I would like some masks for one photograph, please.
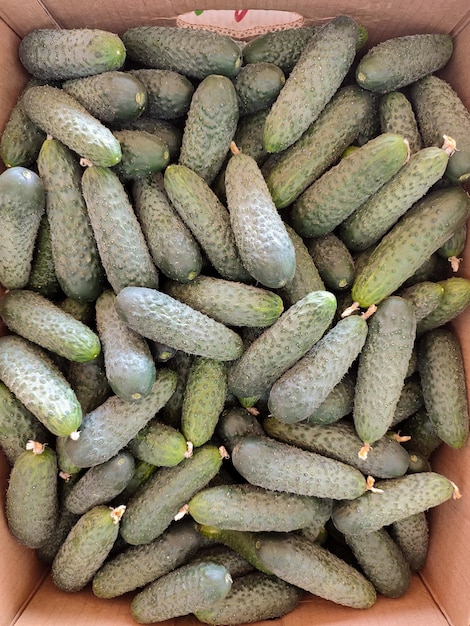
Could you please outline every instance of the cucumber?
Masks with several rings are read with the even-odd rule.
[[[390,526],[390,534],[404,555],[412,572],[419,572],[423,567],[427,557],[429,546],[429,527],[426,512],[421,512],[395,522]]]
[[[68,382],[49,356],[43,349],[23,338],[12,335],[0,336],[0,379],[10,390],[44,425],[53,434],[59,436],[67,436],[76,432],[82,422],[82,410],[77,398]]]
[[[363,317],[355,315],[341,319],[316,342],[305,355],[275,381],[269,393],[268,407],[271,414],[282,422],[289,423],[301,421],[308,418],[321,404],[336,385],[347,372],[361,351],[365,342],[368,330],[368,324]]]
[[[151,475],[157,470],[157,466],[139,459],[135,459],[135,467],[133,476],[126,487],[121,493],[119,499],[126,504],[129,499]]]
[[[453,49],[453,41],[451,35],[438,33],[430,34],[415,34],[391,38],[376,45],[366,53],[359,63],[356,69],[356,80],[360,86],[375,92],[384,93],[402,88],[444,67],[452,55]]]
[[[443,291],[439,303],[429,314],[419,321],[417,329],[418,334],[421,334],[428,330],[442,326],[446,324],[463,312],[470,303],[470,280],[463,277],[457,276],[452,276],[436,283]]]
[[[192,444],[189,443],[180,431],[154,418],[145,426],[136,435],[128,444],[128,448],[136,459],[143,460],[156,466],[165,466],[170,467],[176,465],[192,454]]]
[[[260,559],[275,575],[289,583],[320,597],[341,605],[354,608],[369,608],[376,602],[376,592],[373,586],[360,572],[325,548],[318,545],[300,536],[290,533],[284,536],[269,534],[265,535],[260,538],[257,552]]]
[[[158,284],[158,272],[153,262],[140,226],[126,191],[118,176],[109,168],[92,166],[86,168],[82,176],[82,190],[100,256],[108,281],[116,293],[128,285],[136,285],[156,288]],[[132,240],[132,249],[128,246]]]
[[[276,209],[260,169],[253,157],[240,153],[233,143],[231,156],[226,169],[225,180],[228,210],[236,244],[243,264],[256,281],[269,288],[280,288],[293,279],[295,271],[295,250],[283,221]]]
[[[144,85],[147,95],[147,102],[145,108],[145,115],[154,118],[171,120],[183,117],[187,114],[195,89],[192,82],[185,76],[175,71],[168,70],[145,68],[147,69],[135,69],[129,70],[129,74],[134,77]]]
[[[120,129],[139,130],[148,132],[157,136],[167,144],[170,156],[170,162],[176,162],[179,156],[182,140],[183,130],[175,124],[173,120],[154,119],[143,115],[131,121],[120,125]]]
[[[44,444],[31,441],[17,458],[11,470],[6,495],[5,511],[9,532],[22,544],[33,549],[37,548],[46,542],[52,534],[57,523],[59,510],[58,501],[58,482],[57,459],[55,452]]]
[[[262,328],[270,326],[277,320],[284,310],[284,306],[281,297],[269,290],[239,282],[201,274],[186,284],[177,281],[167,281],[164,286],[165,293],[218,321],[228,326],[255,327]],[[233,302],[232,307],[227,308],[227,301]]]
[[[237,472],[253,485],[274,491],[285,491],[300,495],[339,500],[356,498],[366,490],[366,480],[360,471],[347,464],[317,453],[306,451],[292,445],[263,436],[250,435],[241,439],[232,450],[232,463]]]
[[[112,391],[106,376],[103,353],[102,351],[95,360],[81,363],[71,361],[66,371],[66,377],[70,384],[82,408],[83,415],[93,410],[103,402],[111,395]]]
[[[245,116],[270,107],[278,96],[286,80],[284,73],[277,65],[270,63],[261,62],[242,66],[239,72],[233,81],[237,96],[240,116]]]
[[[120,521],[125,509],[124,505],[113,509],[104,505],[97,505],[81,516],[72,528],[57,553],[52,563],[51,572],[53,582],[58,589],[68,592],[76,592],[81,590],[90,582],[109,554],[118,536]]]
[[[238,147],[240,151],[254,158],[257,163],[261,167],[268,155],[263,143],[263,129],[266,118],[269,112],[269,107],[251,114],[248,114],[240,118],[237,127],[233,140]],[[221,171],[218,175],[223,174],[223,178],[225,173]]]
[[[217,427],[217,433],[226,448],[231,451],[238,441],[245,436],[253,434],[259,436],[265,435],[262,425],[255,416],[243,407],[235,407],[226,409],[221,415]]]
[[[115,307],[115,294],[111,289],[107,289],[96,299],[96,327],[103,349],[105,370],[108,383],[113,392],[125,401],[132,402],[148,395],[151,391],[156,379],[156,366],[149,345],[145,339],[126,325],[119,316]]]
[[[238,578],[254,571],[254,567],[241,555],[234,550],[222,544],[214,544],[213,546],[211,541],[208,546],[203,545],[190,560],[192,562],[210,561],[224,565],[227,569],[233,579]],[[193,526],[197,529],[197,525]],[[198,535],[202,538],[202,535]]]
[[[429,330],[420,338],[418,346],[418,366],[425,408],[434,426],[436,434],[448,445],[454,448],[460,448],[467,442],[469,430],[469,419],[463,363],[463,358],[459,342],[451,330],[443,327]]]
[[[36,239],[45,207],[45,195],[44,186],[40,177],[34,171],[18,166],[9,168],[0,175],[0,215],[2,219],[2,230],[0,258],[0,282],[6,289],[22,288],[27,284],[31,270]]]
[[[415,114],[409,98],[402,91],[392,91],[385,94],[380,98],[379,105],[379,110],[380,130],[382,133],[389,132],[402,135],[407,139],[410,147],[410,153],[414,154],[423,148],[423,144]]]
[[[90,76],[68,80],[62,83],[62,89],[77,100],[95,117],[105,124],[118,124],[139,117],[147,107],[147,91],[145,85],[136,77],[128,72],[115,70],[103,72]]]
[[[216,32],[200,29],[185,29],[183,38],[180,30],[167,26],[137,26],[127,30],[122,37],[129,58],[148,68],[174,70],[188,77],[202,80],[207,76],[213,74],[219,74],[229,77],[235,76],[240,69],[242,62],[242,55],[241,50],[237,43],[229,37]]]
[[[308,237],[320,236],[331,232],[397,173],[409,157],[407,142],[401,136],[387,133],[378,136],[370,140],[347,158],[341,160],[310,185],[297,199],[293,204],[291,214],[291,225],[301,236]]]
[[[315,120],[340,86],[354,60],[358,33],[358,25],[352,18],[345,16],[337,16],[318,29],[303,49],[302,53],[289,76],[277,99],[272,106],[264,128],[264,143],[268,152],[278,153],[292,145]]]
[[[326,287],[334,292],[336,291],[350,288],[353,282],[355,274],[355,269],[354,260],[350,251],[339,237],[335,233],[331,232],[319,237],[315,237],[307,241],[307,247],[310,254]]]
[[[61,142],[80,156],[87,159],[96,165],[106,167],[114,165],[120,161],[122,155],[119,143],[110,130],[94,117],[74,98],[58,87],[44,85],[31,87],[24,95],[24,105],[26,114],[35,124],[45,132]]]
[[[64,311],[53,302],[36,292],[26,289],[10,290],[0,298],[0,315],[6,325],[11,331],[48,350],[72,361],[84,362],[94,360],[101,351],[101,343],[97,334],[89,327]]]
[[[355,140],[365,121],[371,114],[373,102],[369,92],[361,89],[356,85],[349,85],[338,89],[318,117],[295,143],[281,153],[265,179],[277,209],[282,209],[293,203],[306,188],[310,185],[330,166],[334,164],[344,150]]]
[[[306,44],[319,28],[317,26],[309,27],[290,28],[283,30],[277,30],[268,32],[257,36],[246,44],[243,49],[243,61],[245,65],[255,63],[265,62],[274,64],[281,68],[286,74],[290,73],[298,60],[302,51]]]
[[[195,528],[194,522],[187,520],[183,520],[172,525],[153,542],[138,546],[129,546],[120,553],[108,560],[95,574],[92,581],[92,591],[96,597],[110,599],[142,587],[167,574],[185,563],[194,555],[201,544],[202,538]]]
[[[423,405],[423,399],[421,385],[418,374],[417,373],[405,379],[394,413],[391,426],[393,428],[418,411]]]
[[[116,297],[115,304],[118,313],[127,325],[139,333],[150,339],[164,342],[171,347],[193,354],[222,361],[228,361],[237,359],[243,351],[243,342],[239,335],[226,326],[183,303],[157,290],[144,287],[128,287],[121,290]]]
[[[355,379],[355,373],[350,369],[336,386],[333,388],[325,399],[321,404],[307,419],[309,423],[316,424],[328,424],[333,423],[352,413],[353,406]]]
[[[121,147],[122,157],[119,163],[113,167],[113,170],[119,177],[124,182],[147,177],[155,172],[159,172],[163,170],[169,162],[170,156],[169,150],[167,145],[161,138],[156,135],[143,130],[125,130],[115,130],[113,134],[119,142]]]
[[[469,207],[467,194],[459,187],[453,186],[429,192],[410,209],[375,246],[364,267],[357,273],[352,289],[353,300],[358,302],[362,308],[378,303],[397,289],[445,242],[458,226],[466,221]],[[390,267],[394,267],[394,273],[390,272]]]
[[[59,284],[66,295],[77,300],[94,301],[102,291],[105,277],[81,188],[82,169],[73,153],[64,145],[52,138],[47,138],[43,143],[37,159],[38,170],[44,185],[46,196],[46,212],[49,221],[53,263]]]
[[[175,354],[168,363],[168,367],[176,373],[177,377],[176,390],[161,411],[161,420],[165,423],[179,429],[181,422],[181,409],[188,375],[194,356],[179,350],[175,350]]]
[[[30,289],[39,293],[50,299],[56,299],[63,295],[56,273],[52,253],[50,226],[46,213],[43,213],[39,225],[34,247],[30,271],[27,283],[24,287]]]
[[[287,309],[274,324],[265,330],[245,351],[238,360],[230,368],[228,374],[228,389],[239,398],[247,398],[253,396],[260,395],[268,389],[280,375],[289,368],[311,348],[314,343],[318,341],[330,324],[336,309],[336,299],[332,293],[327,291],[313,291]]]
[[[404,420],[400,427],[400,431],[402,435],[411,437],[409,441],[403,443],[403,445],[410,453],[415,452],[428,459],[434,450],[435,450],[443,443],[436,431],[435,427],[428,414],[424,405],[408,418]]]
[[[426,281],[422,281],[414,284],[399,291],[397,295],[411,301],[415,309],[415,314],[417,323],[421,322],[424,318],[431,314],[439,305],[443,299],[444,291],[444,287],[440,282]]]
[[[176,374],[165,368],[160,368],[157,372],[155,383],[150,393],[138,402],[129,403],[114,395],[111,396],[95,409],[84,416],[78,439],[67,438],[64,445],[65,450],[71,461],[79,467],[92,467],[108,460],[119,452],[146,424],[161,409],[171,396],[176,386]]]
[[[179,616],[185,615],[209,608],[217,602],[223,600],[230,590],[232,583],[232,579],[227,569],[222,565],[210,562],[192,564],[188,563],[159,578],[137,594],[132,601],[130,611],[134,620],[140,623],[148,623],[161,622]]]
[[[465,223],[464,225],[460,226],[450,238],[438,249],[437,254],[448,260],[450,264],[452,271],[455,272],[458,270],[461,260],[460,255],[462,255],[464,251],[467,237],[467,224]]]

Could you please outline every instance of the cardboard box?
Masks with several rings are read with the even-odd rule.
[[[181,24],[177,17],[189,13],[194,26],[205,20],[207,26],[227,25],[227,16],[234,15],[229,28],[241,37],[249,36],[280,23],[279,16],[270,11],[287,11],[296,15],[284,15],[285,24],[320,24],[339,14],[348,14],[367,27],[370,35],[369,46],[392,36],[415,33],[436,32],[452,33],[455,43],[455,51],[452,59],[441,75],[450,82],[470,108],[470,83],[468,79],[468,63],[470,59],[470,14],[465,0],[449,0],[444,3],[433,0],[421,1],[389,0],[385,3],[378,0],[318,0],[313,3],[303,0],[249,0],[250,13],[246,13],[246,4],[236,0],[199,1],[196,6],[189,0],[154,2],[147,0],[114,1],[24,0],[3,0],[0,4],[0,132],[27,78],[18,60],[17,51],[20,38],[35,27],[98,27],[121,33],[130,27],[141,24]],[[403,598],[392,600],[381,597],[373,608],[365,611],[345,608],[310,596],[292,613],[280,620],[284,626],[298,626],[311,623],[327,626],[409,626],[470,626],[470,444],[457,452],[443,445],[434,458],[434,468],[458,484],[463,495],[459,501],[452,500],[430,511],[431,541],[429,554],[424,570],[413,578],[411,589]],[[46,569],[38,561],[33,552],[19,545],[9,534],[2,514],[0,518],[0,624],[23,626],[128,626],[135,624],[129,613],[130,597],[113,600],[99,600],[88,590],[75,594],[64,594],[53,587]],[[470,375],[470,310],[460,316],[454,325],[461,342]],[[0,508],[3,508],[9,468],[3,456],[0,460]],[[461,276],[470,277],[470,252],[464,258],[460,271]],[[196,625],[195,618],[183,618],[165,624]],[[209,13],[215,8],[230,10],[224,15]]]

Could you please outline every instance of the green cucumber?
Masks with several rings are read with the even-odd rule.
[[[144,85],[147,95],[147,102],[144,115],[153,118],[166,119],[170,120],[183,117],[187,114],[195,88],[190,80],[183,75],[177,72],[169,70],[145,68],[147,69],[135,69],[129,70],[129,74],[137,79]]]
[[[409,441],[404,442],[403,445],[410,453],[415,452],[428,459],[434,451],[443,443],[441,438],[437,434],[435,427],[428,414],[424,406],[423,406],[404,421],[400,426],[401,435],[410,437]]]
[[[379,43],[369,50],[360,61],[356,69],[356,80],[360,86],[375,92],[383,93],[399,89],[417,81],[421,78],[437,71],[446,65],[453,52],[453,41],[451,35],[438,33],[416,34],[391,38]]]
[[[422,281],[414,284],[399,291],[397,295],[411,301],[415,309],[415,314],[417,323],[421,322],[424,318],[431,314],[440,304],[444,294],[444,288],[440,282],[426,281]]]
[[[137,179],[145,178],[156,172],[162,171],[169,162],[170,156],[169,150],[167,145],[161,138],[156,135],[143,130],[136,130],[124,129],[122,130],[116,130],[112,133],[120,143],[122,155],[120,162],[113,167],[113,171],[118,175],[121,180],[125,182]]]
[[[243,61],[245,65],[255,63],[265,62],[274,64],[281,68],[286,74],[290,73],[298,60],[302,51],[306,44],[319,28],[317,26],[309,27],[290,28],[283,30],[275,30],[259,35],[247,43],[243,49]]]
[[[176,389],[171,397],[161,411],[161,420],[165,423],[179,429],[181,422],[181,409],[188,375],[194,356],[184,351],[179,350],[175,350],[175,355],[168,361],[168,367],[176,372],[177,378]]]
[[[358,33],[358,25],[352,18],[345,16],[337,16],[318,29],[305,46],[297,62],[275,102],[273,103],[264,128],[264,143],[267,150],[275,153],[280,152],[293,144],[314,121],[340,86],[354,60]]]
[[[448,260],[453,272],[457,272],[461,260],[460,255],[462,255],[464,251],[467,237],[467,224],[465,223],[457,229],[451,237],[437,250],[437,254]]]
[[[397,289],[448,239],[458,226],[467,220],[469,206],[467,194],[459,187],[452,186],[430,192],[415,204],[407,212],[380,241],[374,248],[365,265],[357,274],[352,289],[353,300],[359,303],[362,308],[378,303]],[[395,269],[392,273],[389,268]]]
[[[133,476],[126,487],[121,493],[119,498],[122,502],[126,503],[129,499],[151,475],[157,470],[157,466],[139,459],[135,459],[135,467]]]
[[[426,512],[420,512],[393,523],[390,528],[390,534],[404,555],[412,572],[419,572],[423,567],[427,557],[429,546],[429,527]]]
[[[398,401],[396,405],[391,425],[392,429],[393,428],[415,413],[423,406],[423,399],[421,385],[417,372],[416,374],[406,378],[402,387]],[[416,344],[414,349],[416,349]]]
[[[389,132],[401,135],[408,139],[411,155],[422,149],[423,145],[415,114],[409,98],[402,91],[392,91],[380,97],[379,106],[380,130],[382,133]]]
[[[459,276],[451,276],[440,281],[436,284],[444,290],[437,306],[423,318],[419,321],[417,329],[418,334],[445,325],[465,310],[470,303],[470,280]]]
[[[153,118],[145,116],[141,116],[122,125],[120,125],[120,129],[140,130],[148,132],[157,136],[167,144],[169,151],[171,162],[176,162],[179,156],[182,139],[182,129],[176,125],[173,121]]]
[[[335,233],[331,232],[323,236],[311,238],[307,242],[307,247],[310,254],[326,287],[334,292],[336,291],[350,288],[353,282],[355,274],[355,267],[354,260],[351,253],[342,240]]]
[[[217,427],[217,433],[226,448],[231,451],[236,444],[242,437],[253,434],[262,437],[265,433],[258,419],[251,413],[243,407],[234,407],[226,409],[221,415]]]
[[[224,565],[228,570],[233,579],[243,576],[254,571],[254,567],[241,555],[234,550],[222,544],[213,544],[210,540],[209,545],[201,547],[191,559],[192,562],[210,561]],[[194,527],[197,533],[197,523]],[[203,535],[199,534],[200,538]]]
[[[269,112],[269,107],[251,114],[246,115],[240,118],[237,127],[233,140],[238,147],[240,151],[254,158],[260,167],[266,159],[268,155],[263,143],[263,129],[266,118]]]
[[[147,423],[128,444],[128,448],[136,459],[140,459],[159,467],[163,466],[170,467],[176,465],[192,454],[192,444],[189,443],[180,431],[154,418]]]
[[[367,142],[345,159],[341,160],[312,183],[297,199],[293,204],[291,214],[291,224],[298,233],[305,237],[320,236],[332,231],[397,173],[409,157],[408,146],[402,136],[386,133],[373,138]]]
[[[353,406],[355,379],[355,373],[350,369],[344,376],[338,384],[333,388],[325,399],[320,405],[307,419],[311,424],[328,424],[333,423],[352,413]]]
[[[104,364],[103,352],[100,353],[96,359],[82,363],[71,361],[68,366],[65,373],[66,377],[72,388],[82,408],[83,415],[94,409],[110,396],[112,392],[107,379]]]
[[[286,80],[284,73],[277,65],[271,63],[259,62],[242,66],[238,74],[233,80],[234,86],[237,94],[240,116],[245,116],[270,107],[278,96]]]
[[[50,226],[46,213],[43,213],[40,222],[35,243],[29,276],[25,288],[30,289],[39,293],[50,299],[56,299],[63,295],[56,273],[53,259]]]

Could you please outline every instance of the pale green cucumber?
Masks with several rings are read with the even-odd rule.
[[[192,444],[188,442],[180,431],[154,418],[142,429],[138,432],[136,436],[128,443],[128,447],[136,459],[140,459],[159,467],[164,466],[170,467],[176,465],[192,454]]]

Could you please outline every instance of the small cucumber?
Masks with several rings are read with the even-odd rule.
[[[129,74],[134,77],[144,85],[147,96],[147,101],[144,115],[152,118],[165,119],[171,120],[183,117],[187,114],[195,88],[190,80],[183,75],[177,72],[169,70],[155,69],[148,68],[146,69],[135,69],[129,70]]]
[[[278,96],[286,80],[284,73],[277,65],[264,62],[243,65],[233,81],[237,96],[240,116],[245,116],[270,107]]]
[[[354,260],[351,253],[342,240],[335,233],[331,232],[320,237],[316,237],[312,238],[307,241],[307,247],[310,254],[326,287],[334,292],[336,291],[350,288],[353,282],[355,274],[355,269]]]
[[[398,134],[404,136],[408,141],[410,148],[410,153],[414,154],[423,148],[422,140],[413,108],[409,99],[402,91],[392,91],[380,97],[379,106],[380,130],[382,133],[389,132]]]
[[[390,534],[407,560],[410,568],[412,572],[419,572],[423,567],[427,557],[429,546],[429,524],[427,518],[426,512],[420,512],[393,523],[390,528]]]
[[[167,144],[169,151],[171,162],[177,162],[180,152],[183,130],[170,120],[157,119],[145,116],[141,116],[120,126],[121,129],[139,130],[148,132],[157,136]]]
[[[444,288],[440,282],[426,281],[422,281],[414,284],[399,291],[397,295],[411,301],[415,309],[415,314],[417,323],[421,322],[424,318],[431,314],[440,304],[444,294]]]
[[[318,29],[317,25],[312,27],[288,28],[289,29],[271,31],[257,36],[246,44],[243,49],[243,61],[245,65],[255,63],[265,62],[274,64],[281,68],[286,74],[290,73],[298,60],[302,51],[306,44]]]
[[[154,418],[138,432],[136,436],[128,443],[128,447],[136,459],[140,459],[159,467],[163,466],[170,467],[176,465],[192,454],[192,447],[180,431]]]
[[[470,303],[470,280],[459,276],[452,276],[436,283],[443,291],[439,303],[429,314],[419,321],[417,331],[420,334],[446,324],[463,312]]]
[[[162,171],[169,162],[170,158],[169,149],[165,141],[156,135],[143,130],[136,130],[124,129],[112,131],[114,135],[120,143],[122,155],[120,162],[113,167],[113,170],[122,181],[126,182],[147,177],[156,172]]]

